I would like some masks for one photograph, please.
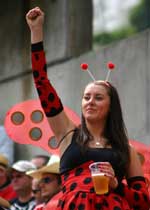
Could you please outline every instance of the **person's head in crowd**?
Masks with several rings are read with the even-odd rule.
[[[16,198],[16,193],[13,188],[11,183],[10,170],[9,170],[10,168],[9,161],[4,155],[0,154],[0,197],[9,201],[15,198]]]
[[[11,168],[12,178],[12,184],[14,189],[17,193],[18,195],[22,194],[26,194],[31,195],[32,193],[32,178],[26,174],[26,172],[37,169],[36,168],[36,166],[32,163],[29,161],[23,160],[21,160],[14,163]]]
[[[9,172],[8,174],[9,161],[8,160],[4,155],[0,154],[0,187],[1,187],[9,181]]]
[[[43,202],[42,195],[41,197],[41,192],[40,188],[39,179],[33,178],[32,183],[32,192],[37,204],[39,204]],[[47,165],[47,164],[50,159],[50,157],[46,155],[40,154],[36,155],[31,159],[31,162],[35,164],[37,169],[39,169],[46,165]]]
[[[37,205],[43,203],[43,199],[41,193],[40,184],[39,179],[33,178],[32,183],[32,194],[36,201],[36,203]]]
[[[30,173],[30,172],[26,174],[28,174],[34,178],[39,180],[39,185],[41,190],[41,194],[44,201],[45,202],[47,203],[52,197],[60,191],[61,187],[61,180],[59,172],[59,157],[55,155],[52,155],[50,159],[50,160],[47,165]]]
[[[41,155],[43,154],[39,155],[35,155],[31,160],[31,162],[35,164],[37,169],[42,167],[46,165],[47,165],[48,161],[49,161],[50,157],[46,155]]]

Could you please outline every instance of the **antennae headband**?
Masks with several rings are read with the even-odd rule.
[[[106,77],[104,81],[105,82],[107,83],[109,81],[110,73],[113,69],[114,71],[115,65],[115,64],[111,62],[109,62],[108,61],[107,66],[108,71]],[[82,70],[85,71],[87,71],[89,75],[92,79],[94,81],[96,81],[95,77],[93,75],[89,69],[89,68],[87,63],[83,63],[80,65]]]

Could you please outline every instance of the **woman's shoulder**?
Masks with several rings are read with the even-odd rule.
[[[129,145],[130,159],[129,163],[128,170],[127,178],[129,178],[133,176],[143,176],[143,172],[142,165],[140,161],[140,159],[138,153],[136,149],[133,145]]]

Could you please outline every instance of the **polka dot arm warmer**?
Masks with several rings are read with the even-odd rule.
[[[145,179],[144,177],[136,176],[138,177],[133,177],[127,180],[128,184],[128,185],[123,184],[123,183],[119,185],[115,191],[122,196],[125,197],[131,207],[136,210],[136,209],[141,210],[149,210],[150,206],[150,197],[148,193],[148,191],[146,185]]]
[[[32,64],[33,76],[36,88],[41,102],[42,107],[47,117],[51,117],[55,116],[60,113],[63,109],[63,106],[60,99],[57,94],[55,90],[48,79],[47,72],[47,68],[44,50],[43,49],[43,43],[41,42],[35,44],[32,44],[31,48],[32,50]]]

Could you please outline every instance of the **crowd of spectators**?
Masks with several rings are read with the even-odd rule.
[[[59,157],[55,155],[50,156],[42,155],[38,155],[34,156],[31,160],[19,160],[10,165],[8,158],[4,155],[0,153],[0,210],[38,210],[54,208],[55,209],[56,204],[57,206],[58,199],[61,194],[61,180],[59,172]]]

